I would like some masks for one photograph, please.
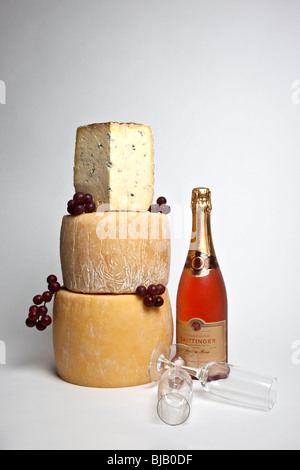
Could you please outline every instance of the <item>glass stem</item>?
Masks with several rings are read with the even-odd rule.
[[[192,368],[185,366],[180,366],[181,368],[185,370],[193,377],[194,377],[199,380],[199,376],[200,376],[201,369]]]
[[[186,371],[192,376],[198,379],[199,379],[201,371],[201,369],[193,368],[185,366],[178,362],[179,363],[169,361],[165,359],[164,362],[164,364],[166,368],[173,367],[178,367],[185,370]]]

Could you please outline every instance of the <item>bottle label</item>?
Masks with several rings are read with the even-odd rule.
[[[198,251],[194,250],[190,250],[188,257],[185,264],[185,269],[187,269],[190,275],[196,277],[200,277],[205,276],[209,274],[210,270],[217,269],[219,268],[219,266],[216,256],[211,256],[203,252]]]
[[[207,323],[203,320],[198,318],[194,318],[188,321],[183,321],[177,320],[177,335],[176,342],[178,343],[185,344],[198,354],[190,356],[188,364],[192,367],[201,367],[210,362],[218,361],[223,362],[227,362],[226,327],[226,321]]]

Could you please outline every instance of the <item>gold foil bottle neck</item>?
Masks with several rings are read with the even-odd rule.
[[[194,210],[197,208],[202,208],[207,212],[211,212],[212,208],[211,199],[211,193],[210,189],[204,187],[200,187],[198,188],[194,188],[192,192],[192,200],[191,202],[192,210]]]

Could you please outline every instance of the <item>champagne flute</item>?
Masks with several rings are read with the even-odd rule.
[[[158,381],[164,372],[168,369],[174,367],[179,367],[187,371],[190,375],[198,380],[205,391],[218,397],[240,405],[267,411],[272,409],[275,405],[277,394],[277,379],[265,377],[231,364],[219,362],[211,362],[200,368],[190,366],[197,358],[196,353],[186,345],[174,344],[170,346],[161,343],[157,345],[152,354],[149,365],[149,373],[151,381]]]
[[[193,391],[193,383],[191,376],[183,369],[175,366],[166,370],[161,377],[158,384],[157,405],[157,413],[161,420],[167,424],[175,426],[181,424],[189,418]]]

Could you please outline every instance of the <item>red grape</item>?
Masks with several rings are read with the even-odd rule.
[[[57,282],[52,282],[52,283],[48,285],[48,287],[49,291],[53,293],[58,291],[60,288],[60,284]]]
[[[70,215],[74,215],[74,209],[76,206],[76,204],[74,203],[72,204],[70,204],[67,208],[67,210]]]
[[[36,305],[32,305],[29,309],[29,313],[36,313],[38,309],[38,306]]]
[[[155,304],[156,299],[153,295],[147,294],[143,299],[144,305],[148,307],[153,307]]]
[[[161,284],[159,284],[155,287],[157,287],[157,294],[161,294],[160,295],[164,293],[165,291],[165,286]]]
[[[153,213],[158,213],[160,210],[160,206],[157,204],[152,204],[149,208],[148,210]]]
[[[26,326],[31,328],[35,326],[36,326],[36,321],[31,320],[29,317],[28,317],[25,322]]]
[[[156,295],[158,293],[157,290],[157,286],[153,284],[151,285],[149,285],[147,291],[148,294],[152,295]]]
[[[73,199],[75,204],[80,204],[80,205],[84,203],[85,201],[85,194],[82,192],[78,192],[74,194]]]
[[[161,307],[164,303],[164,301],[162,297],[158,296],[155,299],[155,307]]]
[[[86,204],[84,206],[86,213],[90,213],[95,212],[96,206],[94,202],[93,201],[91,202],[84,203]]]
[[[57,281],[57,277],[54,275],[49,275],[47,278],[48,285],[49,284],[53,283],[51,282],[55,282]]]
[[[136,294],[141,297],[144,297],[147,293],[147,288],[145,286],[141,285],[139,286],[138,286],[136,290]]]
[[[52,298],[52,293],[50,291],[46,291],[42,294],[42,298],[44,302],[50,302]]]
[[[72,199],[68,201],[67,206],[68,207],[73,204],[74,204],[74,200]]]
[[[80,215],[84,213],[84,205],[82,204],[75,204],[72,210],[72,215]]]
[[[36,311],[30,311],[28,315],[28,317],[31,321],[36,322],[38,319],[40,315],[39,314],[38,310]]]
[[[46,306],[43,305],[39,307],[37,311],[39,315],[39,316],[43,316],[43,315],[47,314],[48,310]]]
[[[87,203],[93,202],[93,196],[90,194],[85,194],[84,202]]]
[[[35,305],[39,305],[42,304],[43,300],[41,295],[37,295],[33,297],[33,302]]]
[[[169,214],[171,210],[170,206],[165,204],[161,204],[160,207],[160,212],[164,214]]]
[[[36,321],[36,328],[40,331],[41,331],[45,330],[46,326],[45,326],[40,322],[42,321],[38,321],[37,323]]]
[[[164,197],[159,197],[156,202],[157,202],[158,205],[165,204],[167,203],[167,199]]]
[[[41,324],[45,327],[49,326],[52,322],[52,320],[50,316],[48,315],[44,315],[46,316],[43,316],[41,320],[40,319]]]

